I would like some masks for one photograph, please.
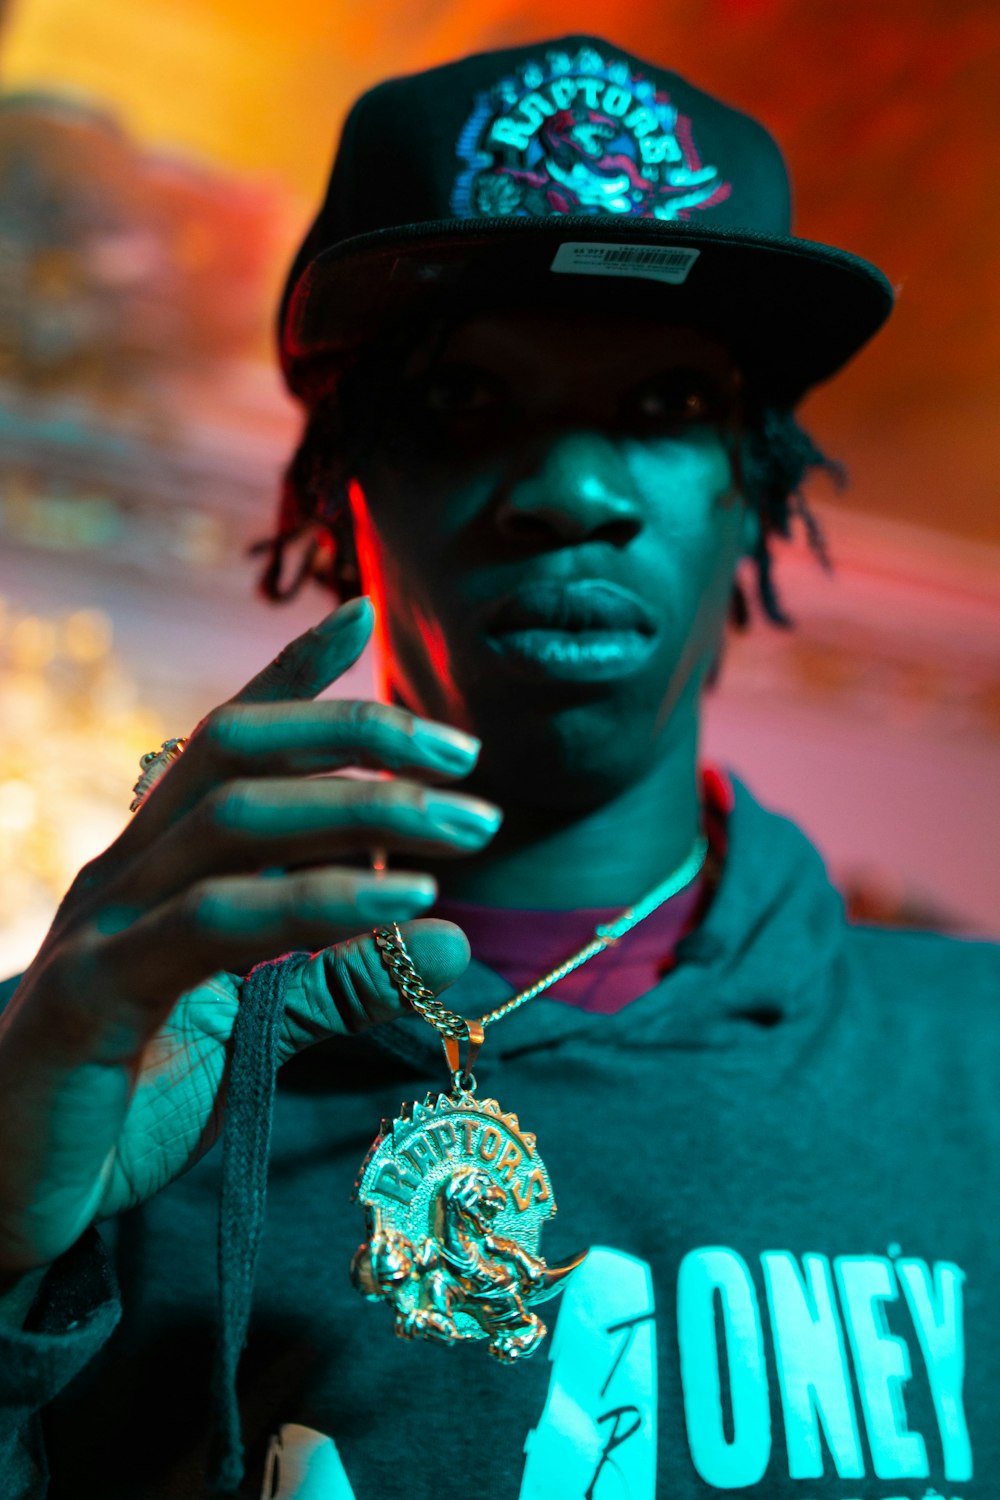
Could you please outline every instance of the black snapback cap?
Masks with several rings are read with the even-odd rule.
[[[845,250],[793,236],[789,176],[781,152],[763,125],[684,80],[597,37],[573,36],[467,57],[428,71],[383,82],[361,96],[346,119],[324,201],[294,260],[281,301],[278,347],[289,390],[307,402],[365,348],[404,319],[460,307],[542,304],[639,312],[651,320],[703,328],[722,337],[746,371],[771,397],[791,403],[841,368],[879,329],[893,308],[893,288],[878,267]]]

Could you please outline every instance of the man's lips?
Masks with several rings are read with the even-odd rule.
[[[538,629],[576,633],[590,631],[636,631],[649,637],[656,633],[656,624],[647,606],[633,593],[614,583],[595,579],[564,582],[538,581],[523,584],[492,605],[484,616],[484,625],[489,634]]]

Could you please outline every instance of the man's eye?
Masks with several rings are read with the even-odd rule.
[[[475,371],[457,369],[432,373],[422,381],[420,391],[421,404],[427,409],[440,415],[460,415],[480,411],[496,404],[498,395],[493,383]]]
[[[648,423],[680,426],[716,420],[725,414],[726,404],[721,391],[710,382],[695,378],[660,381],[646,385],[636,394],[634,408],[638,415]]]

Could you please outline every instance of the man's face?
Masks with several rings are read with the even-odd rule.
[[[693,735],[701,687],[721,644],[735,564],[753,542],[755,522],[735,488],[730,455],[740,376],[724,346],[708,334],[628,319],[536,309],[476,314],[442,338],[429,335],[406,364],[402,402],[390,412],[383,436],[349,488],[363,586],[377,607],[384,698],[476,733],[484,741],[475,787],[500,802],[572,809],[596,805],[650,770],[671,739]],[[586,584],[611,584],[618,593],[591,589]]]

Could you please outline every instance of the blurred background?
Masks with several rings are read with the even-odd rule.
[[[343,0],[145,0],[137,7],[92,0],[14,0],[0,7],[0,977],[29,962],[73,873],[123,826],[140,753],[191,726],[328,606],[316,587],[284,607],[257,600],[248,543],[272,530],[277,479],[299,425],[275,373],[271,317],[285,266],[323,188],[338,127],[353,96],[377,80],[470,51],[579,30],[607,31],[608,9],[589,0],[361,2]],[[1000,310],[995,248],[1000,238],[1000,9],[989,0],[636,0],[615,14],[614,39],[760,117],[783,145],[796,187],[796,233],[851,249],[881,265],[900,294],[891,323],[845,373],[810,397],[800,412],[826,451],[847,463],[852,485],[840,498],[821,482],[810,497],[823,517],[837,570],[827,578],[797,545],[782,552],[779,579],[798,628],[787,634],[760,623],[733,647],[708,715],[706,755],[740,773],[763,799],[792,814],[820,845],[858,917],[1000,936]],[[367,659],[338,690],[354,696],[372,692]]]

